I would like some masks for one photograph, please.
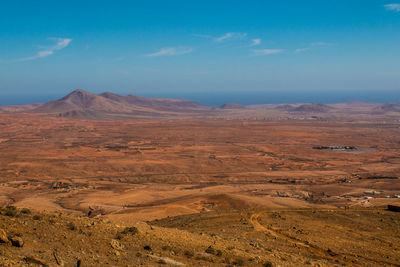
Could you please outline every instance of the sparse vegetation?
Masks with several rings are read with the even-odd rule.
[[[138,233],[138,229],[135,227],[127,227],[120,233],[125,234],[127,234],[134,235]]]
[[[163,251],[164,250],[165,251],[173,249],[169,246],[167,245],[161,247]]]
[[[184,254],[187,258],[192,258],[194,255],[194,253],[190,251],[186,250],[185,249]]]
[[[22,208],[20,212],[23,214],[31,214],[31,210],[27,208]]]
[[[213,254],[214,256],[215,252],[215,249],[211,246],[210,246],[204,251],[209,254]]]
[[[240,266],[244,266],[245,262],[243,259],[239,258],[235,259],[232,263],[233,265]]]
[[[135,227],[125,227],[127,228],[123,228],[125,229],[121,231],[116,234],[116,239],[121,239],[125,236],[128,235],[132,235],[132,236],[137,234],[138,233],[138,229]]]
[[[77,230],[77,229],[76,225],[72,222],[68,222],[66,225],[68,229],[72,231]]]
[[[41,220],[41,216],[36,214],[32,217],[34,220]]]
[[[14,206],[9,205],[9,207],[8,205],[5,209],[5,213],[3,213],[7,216],[12,217],[16,217],[18,215],[18,211],[16,207]]]

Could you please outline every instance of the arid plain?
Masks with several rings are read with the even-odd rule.
[[[112,113],[97,119],[98,111],[87,110],[87,99],[100,100],[97,96],[75,91],[67,104],[85,101],[85,109],[76,112],[50,113],[29,112],[30,107],[6,107],[0,115],[0,205],[13,206],[23,210],[10,212],[17,217],[8,219],[9,207],[2,211],[1,224],[6,231],[16,232],[28,241],[22,250],[2,249],[1,263],[11,266],[24,263],[35,264],[30,255],[47,263],[54,262],[52,246],[67,264],[74,264],[79,258],[89,265],[103,264],[121,266],[156,266],[160,264],[198,266],[291,266],[296,265],[329,266],[375,266],[379,265],[398,266],[400,249],[396,243],[400,238],[399,213],[386,210],[388,204],[397,203],[400,195],[400,125],[397,110],[384,111],[376,104],[353,103],[326,105],[263,106],[243,107],[233,104],[213,109],[194,106],[197,110],[188,114],[181,110],[158,114],[131,116],[127,119],[116,119],[127,115]],[[134,226],[139,233],[132,238],[112,239],[121,226]],[[37,236],[50,231],[52,236],[64,236],[68,241],[50,240]],[[100,229],[85,233],[86,225],[96,225]],[[95,257],[88,257],[81,253],[84,246]],[[27,209],[40,215],[24,215]],[[79,229],[79,235],[73,235],[70,228]],[[348,105],[356,105],[355,111],[349,112]],[[86,246],[78,245],[81,236]],[[69,243],[69,252],[62,248]],[[74,228],[65,222],[74,222]]]
[[[380,206],[394,201],[392,197],[400,194],[400,131],[398,123],[321,121],[254,121],[154,120],[118,121],[76,120],[42,117],[31,115],[0,115],[2,127],[0,149],[2,182],[1,187],[2,204],[12,204],[16,206],[46,210],[80,212],[86,213],[92,210],[103,213],[109,218],[116,221],[148,220],[170,216],[214,210],[253,208],[274,208]],[[355,150],[314,149],[319,146],[354,146]]]

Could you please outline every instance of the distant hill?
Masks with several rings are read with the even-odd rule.
[[[278,105],[274,108],[278,109],[283,110],[292,110],[296,107],[295,106],[288,104],[280,104],[282,105]]]
[[[20,105],[14,105],[10,106],[0,107],[0,112],[11,113],[22,113],[27,112],[43,105],[43,103],[34,103],[36,104]]]
[[[295,108],[291,109],[291,111],[301,112],[322,113],[327,112],[333,108],[323,104],[303,104]]]
[[[242,109],[246,108],[246,107],[240,104],[234,103],[226,103],[228,104],[224,104],[219,107],[222,109]]]
[[[131,95],[121,95],[110,92],[106,92],[99,94],[94,94],[81,89],[78,89],[59,99],[45,103],[32,104],[19,106],[12,106],[0,107],[0,112],[5,113],[29,113],[42,114],[61,117],[85,119],[125,119],[174,116],[184,116],[198,117],[219,116],[225,118],[254,118],[258,116],[264,118],[270,116],[274,117],[285,116],[291,116],[296,114],[307,115],[307,114],[315,116],[315,113],[336,114],[371,114],[382,115],[388,113],[400,113],[400,103],[392,103],[386,104],[374,103],[370,103],[359,101],[352,101],[340,103],[328,104],[295,103],[285,104],[262,104],[245,106],[235,103],[227,103],[217,107],[204,106],[194,101],[182,99],[149,98]]]
[[[376,108],[375,111],[390,112],[400,112],[400,102],[396,102],[398,103],[392,103],[384,104]]]
[[[374,103],[359,101],[349,101],[347,102],[337,103],[331,104],[327,104],[327,106],[340,109],[345,109],[360,110],[373,109],[383,104],[375,103]]]
[[[123,103],[129,105],[134,105],[139,107],[143,107],[150,108],[157,110],[164,110],[173,111],[185,109],[202,109],[206,107],[196,102],[182,99],[177,99],[155,98],[148,98],[137,96],[129,95],[123,96],[108,92],[98,95],[105,98],[119,103]]]

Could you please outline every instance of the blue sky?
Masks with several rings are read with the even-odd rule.
[[[96,93],[108,91],[124,94],[129,93],[138,95],[187,98],[214,105],[232,101],[245,104],[260,103],[305,102],[332,102],[358,99],[383,102],[400,101],[400,1],[366,0],[264,1],[88,1],[43,1],[1,0],[0,5],[0,105],[42,101],[62,96],[78,87]]]

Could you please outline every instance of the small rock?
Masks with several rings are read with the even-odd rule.
[[[12,237],[9,239],[11,242],[12,246],[19,247],[23,247],[24,243],[23,239],[20,237],[15,236],[17,237]]]
[[[42,260],[36,257],[34,257],[27,256],[23,258],[27,263],[31,263],[47,267],[50,265],[47,264]]]
[[[54,250],[53,255],[57,264],[61,266],[64,266],[64,263],[60,256],[58,255],[56,251],[55,252]]]
[[[112,239],[110,243],[112,248],[118,250],[123,250],[124,248],[124,246],[118,241],[114,239]]]
[[[6,232],[2,229],[0,229],[0,243],[9,243],[9,242]]]
[[[327,253],[332,256],[337,256],[337,254],[333,252],[329,247],[327,250]]]

